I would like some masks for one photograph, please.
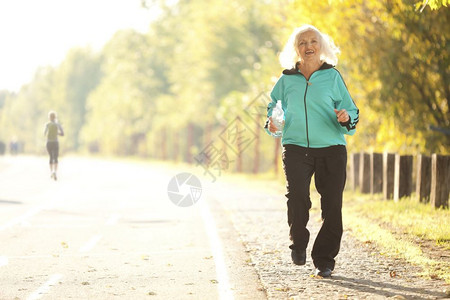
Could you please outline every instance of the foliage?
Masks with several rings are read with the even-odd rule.
[[[88,97],[86,105],[88,109],[86,123],[81,133],[83,141],[91,150],[99,151],[110,154],[135,154],[137,150],[135,146],[139,146],[147,131],[151,129],[150,124],[151,114],[145,113],[154,109],[154,105],[150,96],[166,88],[162,78],[153,75],[158,71],[159,63],[156,56],[152,51],[145,36],[133,31],[123,31],[116,34],[103,50],[102,77],[99,83]]]
[[[449,0],[422,0],[422,2],[420,2],[416,3],[416,10],[420,8],[421,12],[427,5],[433,10],[435,10],[440,8],[443,6],[447,7],[447,6],[450,2]]]
[[[65,127],[65,140],[63,144],[65,149],[75,151],[79,149],[80,143],[80,138],[79,134],[82,128],[85,124],[86,110],[86,99],[91,92],[97,85],[102,74],[100,68],[101,62],[101,58],[88,49],[73,49],[68,54],[63,62],[55,71],[52,92],[49,98],[51,104],[54,108],[50,104],[47,108],[56,110],[59,116],[59,122]]]
[[[351,151],[368,150],[409,153],[420,152],[449,153],[450,136],[429,128],[449,129],[450,125],[449,101],[450,97],[448,43],[449,12],[446,0],[421,1],[415,5],[406,0],[365,1],[349,0],[311,2],[296,0],[285,1],[223,0],[180,0],[176,2],[159,0],[142,0],[142,6],[161,11],[160,18],[150,24],[148,32],[144,34],[129,30],[118,32],[98,54],[86,49],[73,49],[59,66],[40,68],[31,82],[23,86],[18,93],[0,92],[0,139],[7,141],[15,136],[25,143],[25,151],[43,152],[42,129],[48,110],[56,109],[68,135],[62,145],[63,151],[86,151],[122,155],[138,155],[189,162],[212,141],[218,141],[225,127],[237,117],[256,133],[255,142],[236,158],[241,171],[264,172],[272,168],[278,145],[263,132],[264,109],[259,106],[258,116],[249,116],[246,112],[255,99],[267,94],[282,71],[277,59],[278,53],[294,28],[304,23],[311,23],[334,38],[342,53],[338,66],[361,113],[361,118],[356,135],[347,140]]]
[[[79,138],[78,134],[84,124],[85,112],[85,99],[97,82],[100,75],[99,70],[99,58],[88,49],[73,49],[67,55],[65,60],[58,68],[42,67],[36,71],[34,78],[30,83],[23,86],[17,94],[10,93],[6,96],[4,106],[0,111],[0,123],[1,127],[0,138],[7,141],[17,139],[22,146],[24,151],[39,153],[45,152],[43,135],[44,125],[48,120],[47,115],[48,111],[53,110],[57,112],[59,119],[65,130],[66,140],[62,145],[63,151],[76,151],[79,146]]]
[[[9,95],[10,93],[6,90],[0,90],[0,110],[3,107],[6,99]]]
[[[448,79],[450,74],[448,46],[447,41],[450,35],[446,30],[442,31],[442,24],[448,24],[450,15],[447,9],[437,11],[425,10],[419,15],[403,1],[392,1],[387,8],[390,22],[382,21],[377,30],[384,33],[372,39],[369,43],[370,47],[376,51],[387,54],[377,57],[370,57],[372,66],[377,66],[378,79],[384,84],[377,95],[382,100],[378,110],[391,113],[395,119],[413,126],[401,126],[401,132],[411,137],[416,137],[413,141],[417,146],[417,150],[424,152],[428,149],[438,152],[444,152],[450,147],[450,137],[440,138],[441,133],[431,132],[430,126],[445,128],[450,127],[450,87]],[[415,147],[410,142],[409,147]]]
[[[329,3],[325,2],[315,3],[293,1],[287,9],[293,11],[308,11],[308,15],[299,17],[294,13],[292,17],[300,23],[312,23],[332,36],[340,48],[342,53],[338,67],[342,72],[352,95],[361,111],[361,118],[357,136],[349,140],[350,147],[367,150],[367,145],[375,151],[420,152],[431,152],[446,153],[450,147],[450,137],[433,131],[429,127],[450,128],[449,109],[450,94],[448,94],[449,82],[448,32],[441,29],[449,24],[449,9],[433,11],[427,9],[420,13],[407,1],[398,0],[386,1],[365,1],[343,0],[339,2]],[[339,12],[334,8],[339,4]],[[288,23],[295,24],[295,20]]]

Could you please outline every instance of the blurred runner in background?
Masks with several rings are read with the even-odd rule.
[[[52,179],[57,180],[57,171],[58,165],[59,147],[58,136],[64,136],[64,132],[62,126],[58,122],[56,116],[56,112],[50,111],[48,114],[49,122],[46,123],[45,128],[44,134],[47,138],[47,142],[46,147],[49,154],[49,160],[51,176]]]

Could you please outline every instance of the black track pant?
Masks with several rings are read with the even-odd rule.
[[[346,169],[347,155],[345,146],[340,145],[323,148],[306,148],[294,145],[283,145],[283,163],[287,184],[287,198],[288,222],[290,229],[291,249],[306,249],[311,235],[306,227],[309,219],[309,209],[311,208],[310,191],[311,176],[314,174],[316,188],[321,197],[321,207],[323,223],[314,243],[311,255],[316,268],[322,268],[328,267],[333,271],[335,264],[335,258],[339,251],[343,230],[341,208],[342,210],[342,196],[346,178]]]
[[[58,163],[59,147],[59,142],[57,141],[48,141],[46,145],[47,150],[49,154],[49,164]]]

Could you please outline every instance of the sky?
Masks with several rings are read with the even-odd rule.
[[[91,47],[95,50],[100,50],[105,43],[112,37],[117,30],[132,28],[142,32],[146,32],[150,23],[157,15],[156,9],[142,9],[140,0],[0,0],[0,90],[18,91],[22,85],[31,81],[37,68],[49,65],[56,66],[62,62],[69,49],[76,47]]]

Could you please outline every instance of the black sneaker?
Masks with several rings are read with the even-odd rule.
[[[291,253],[291,257],[294,264],[299,265],[305,265],[306,263],[306,250],[302,250],[292,249]]]
[[[332,273],[332,270],[329,268],[316,268],[315,271],[315,275],[324,278],[330,278]]]

